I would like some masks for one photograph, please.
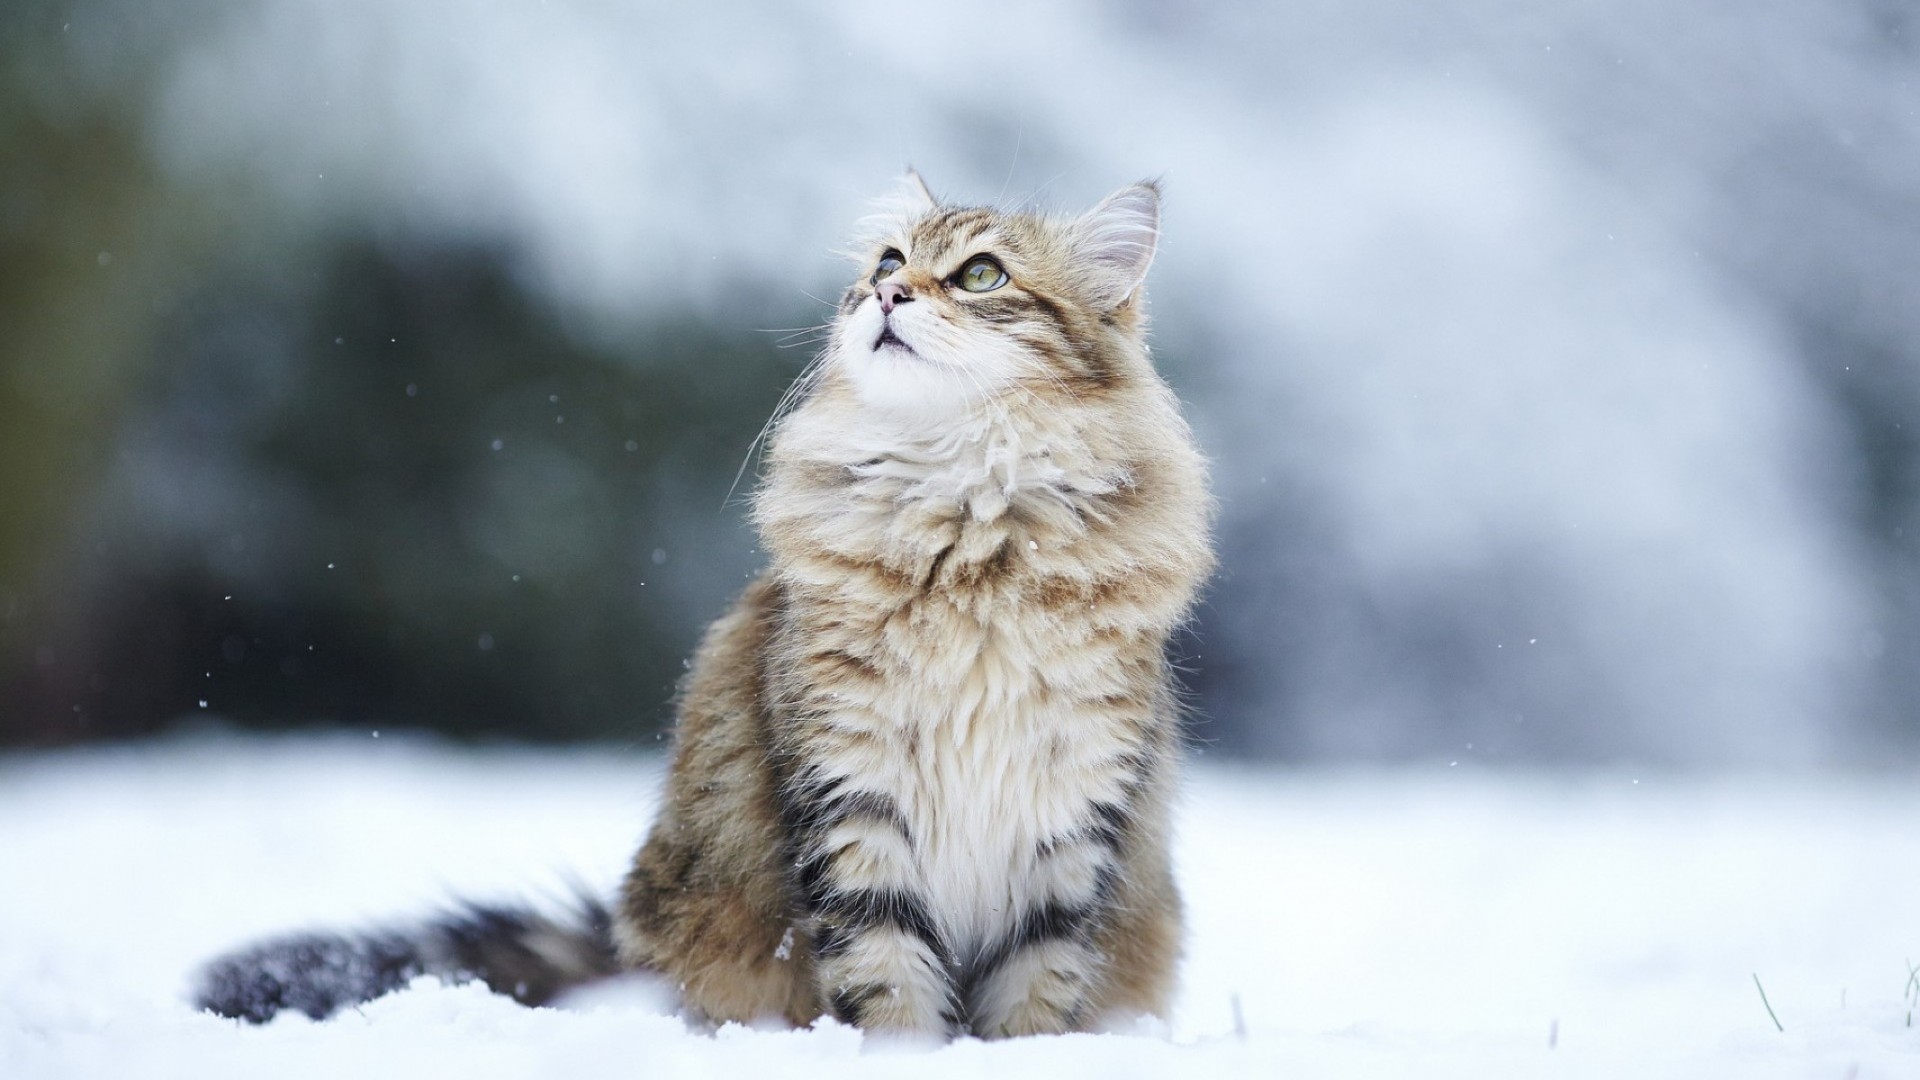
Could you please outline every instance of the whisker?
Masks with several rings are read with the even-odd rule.
[[[1024,133],[1025,109],[1023,108],[1018,117],[1016,132],[1016,140],[1013,154],[1001,189],[994,201],[994,205],[1001,205],[1017,167]]]
[[[775,343],[784,349],[793,345],[824,340],[830,336],[831,326],[821,326],[784,332],[785,336]]]
[[[1037,209],[1040,197],[1067,173],[1062,172],[1056,174],[1039,185],[1024,199],[1016,205],[1026,207],[1030,209]]]
[[[748,467],[763,449],[768,438],[778,424],[814,387],[824,375],[831,349],[817,355],[783,393],[769,417],[750,443],[722,502],[722,508],[730,506]]]

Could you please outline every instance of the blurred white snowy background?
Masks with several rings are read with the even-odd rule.
[[[1919,511],[1920,105],[1914,8],[1903,0],[1707,5],[1622,2],[910,5],[374,2],[29,3],[0,14],[7,78],[5,346],[0,474],[16,492],[0,532],[0,666],[15,743],[149,732],[198,712],[250,725],[325,722],[628,740],[655,730],[683,650],[756,562],[726,484],[808,346],[779,351],[777,330],[817,322],[848,271],[831,253],[868,200],[910,162],[958,200],[1074,209],[1141,175],[1166,178],[1167,232],[1151,284],[1159,354],[1217,464],[1224,570],[1185,650],[1203,743],[1216,751],[1295,759],[1626,760],[1684,764],[1854,765],[1920,749],[1920,581],[1909,524]]]
[[[759,561],[730,487],[756,431],[807,357],[806,335],[849,274],[832,250],[908,163],[954,200],[1074,210],[1143,175],[1166,181],[1165,240],[1150,281],[1158,355],[1216,464],[1223,570],[1182,649],[1199,753],[1180,852],[1194,927],[1176,1038],[952,1047],[926,1074],[1461,1076],[1898,1076],[1912,1058],[1920,711],[1920,10],[1909,0],[1677,4],[1638,0],[970,4],[12,0],[0,6],[0,748],[0,1076],[612,1073],[641,1058],[658,1077],[730,1067],[854,1076],[898,1071],[843,1031],[695,1039],[656,1005],[538,1015],[463,989],[417,990],[334,1022],[238,1033],[180,1000],[190,965],[252,933],[417,913],[452,891],[494,894],[565,872],[608,886],[649,818],[659,733],[686,650]],[[476,750],[392,735],[413,727],[518,746]],[[231,731],[331,726],[345,734],[269,742]],[[1774,1031],[1751,980],[1760,973],[1789,1030]]]

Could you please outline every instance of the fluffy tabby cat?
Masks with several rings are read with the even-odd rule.
[[[828,345],[773,431],[754,513],[771,565],[705,637],[680,696],[675,758],[662,808],[611,912],[589,902],[572,919],[473,907],[417,930],[284,938],[217,960],[202,974],[198,1003],[221,1014],[262,1020],[287,1007],[318,1016],[398,987],[419,973],[474,978],[533,1003],[589,978],[637,968],[662,973],[678,988],[688,1013],[712,1022],[779,1017],[800,1026],[826,1013],[873,1031],[995,1037],[1082,1030],[1168,1009],[1180,944],[1181,905],[1169,864],[1169,814],[1181,739],[1166,647],[1212,565],[1205,471],[1173,395],[1149,364],[1142,284],[1158,242],[1159,190],[1152,182],[1125,187],[1082,216],[1064,219],[940,204],[911,173],[903,196],[865,224],[858,277],[841,298]]]

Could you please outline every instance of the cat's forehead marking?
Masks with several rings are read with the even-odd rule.
[[[969,244],[993,228],[998,216],[993,211],[982,208],[939,208],[915,223],[910,235],[913,258],[923,265],[935,263]]]

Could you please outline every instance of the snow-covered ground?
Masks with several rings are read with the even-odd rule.
[[[424,984],[320,1024],[292,1016],[256,1029],[193,1012],[182,996],[195,962],[255,935],[292,928],[392,920],[460,896],[559,896],[575,882],[610,888],[650,815],[662,759],[651,753],[455,749],[413,739],[267,741],[212,739],[0,759],[0,1077],[447,1077],[948,1076],[1637,1077],[1920,1077],[1911,959],[1920,957],[1920,776],[1804,777],[1492,773],[1435,765],[1384,772],[1261,771],[1201,763],[1192,771],[1180,856],[1192,917],[1184,997],[1168,1028],[1131,1034],[955,1044],[932,1052],[865,1046],[859,1032],[828,1023],[806,1032],[690,1032],[647,986],[609,988],[553,1009],[528,1010],[476,988]],[[1757,975],[1785,1032],[1777,1031],[1754,983]]]

